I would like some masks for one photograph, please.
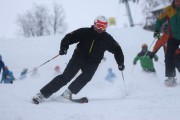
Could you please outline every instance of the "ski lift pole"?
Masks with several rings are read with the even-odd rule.
[[[127,95],[126,85],[125,82],[123,72],[121,71],[122,76],[124,85],[125,91],[126,97]]]

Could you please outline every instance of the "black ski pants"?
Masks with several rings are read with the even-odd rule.
[[[180,54],[176,55],[175,56],[174,60],[175,66],[179,72],[180,74]]]
[[[180,44],[180,40],[173,39],[169,39],[168,41],[167,48],[167,52],[165,56],[165,68],[166,66],[165,73],[166,77],[175,77],[176,73],[175,75],[175,70],[174,55],[176,50]]]
[[[73,78],[78,72],[81,68],[82,73],[70,84],[68,88],[73,94],[77,94],[92,78],[98,67],[99,63],[94,63],[86,61],[87,60],[80,57],[74,56],[70,59],[70,60],[68,64],[63,73],[63,74],[57,76],[50,82],[41,89],[40,92],[47,98],[53,94],[53,93],[57,92],[60,88],[64,86],[73,79]]]

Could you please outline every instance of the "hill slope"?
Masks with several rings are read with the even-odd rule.
[[[54,68],[57,64],[61,66],[61,71],[63,71],[72,54],[75,45],[70,46],[67,56],[60,56],[44,65],[38,70],[40,77],[33,78],[29,73],[25,80],[16,80],[13,85],[0,84],[1,97],[0,98],[0,120],[122,120],[171,120],[169,119],[179,120],[180,116],[180,102],[179,104],[180,96],[180,87],[168,88],[163,85],[164,79],[164,65],[160,64],[164,62],[164,55],[161,49],[158,54],[159,58],[159,62],[155,63],[157,74],[156,76],[143,73],[142,74],[139,62],[134,68],[132,64],[133,59],[140,50],[143,43],[151,44],[153,40],[151,32],[144,31],[139,27],[126,29],[110,28],[108,30],[121,46],[125,56],[125,64],[126,68],[124,72],[123,71],[128,96],[125,95],[125,87],[122,78],[121,72],[117,69],[117,65],[112,54],[108,53],[105,53],[106,61],[101,63],[95,75],[90,83],[78,94],[72,97],[77,98],[81,96],[87,96],[90,102],[87,104],[83,104],[63,103],[52,101],[53,98],[61,94],[68,87],[66,86],[59,91],[51,96],[46,102],[39,105],[35,105],[31,103],[31,98],[46,84],[54,77]],[[18,78],[22,69],[25,67],[31,70],[35,67],[45,62],[58,54],[60,42],[63,36],[52,36],[48,37],[13,39],[0,40],[0,54],[2,55],[5,62],[14,73],[15,77]],[[112,83],[104,80],[108,67],[111,67],[117,76],[117,79]],[[176,78],[180,78],[179,73]]]

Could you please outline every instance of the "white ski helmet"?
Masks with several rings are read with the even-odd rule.
[[[105,30],[106,29],[108,25],[108,21],[106,17],[102,16],[98,16],[95,20],[94,22],[94,26],[98,29],[100,29]]]

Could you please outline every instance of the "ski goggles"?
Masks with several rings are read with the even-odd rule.
[[[100,29],[105,30],[107,27],[107,25],[98,23],[95,24],[95,25],[97,29]]]

